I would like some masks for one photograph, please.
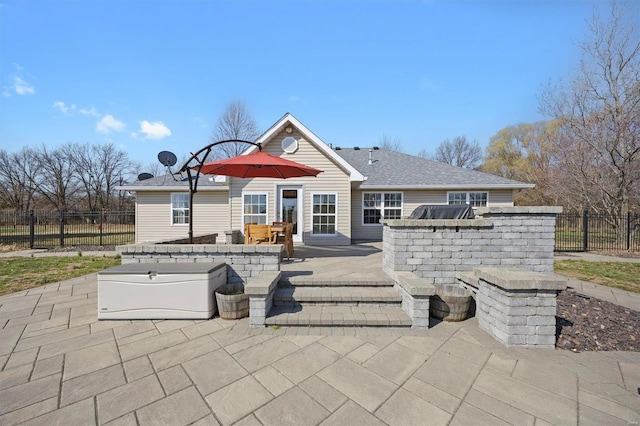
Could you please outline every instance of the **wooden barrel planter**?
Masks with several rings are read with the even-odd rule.
[[[215,295],[220,318],[227,319],[237,319],[247,317],[249,316],[249,296],[243,293],[242,286],[236,285],[228,284],[222,286],[215,290]]]
[[[429,306],[430,310],[430,316],[439,319],[450,322],[462,321],[467,318],[472,298],[471,293],[463,287],[456,285],[436,285],[436,294],[431,297]]]

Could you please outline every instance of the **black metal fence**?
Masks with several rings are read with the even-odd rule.
[[[25,213],[7,212],[0,212],[0,245],[14,245],[21,248],[52,248],[70,246],[79,247],[102,246],[108,246],[133,243],[135,239],[135,212],[104,211],[92,212],[38,211],[30,211]]]
[[[586,211],[581,213],[573,212],[561,213],[556,216],[556,228],[555,251],[627,251],[636,252],[640,251],[640,213],[631,213],[621,216],[598,215]]]

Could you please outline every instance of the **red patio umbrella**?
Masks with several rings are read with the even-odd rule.
[[[269,154],[265,152],[260,151],[253,153],[211,162],[203,164],[200,172],[206,174],[223,175],[242,178],[276,178],[285,179],[295,177],[316,176],[323,171],[300,163],[299,163]]]

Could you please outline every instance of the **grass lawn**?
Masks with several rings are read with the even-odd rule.
[[[20,258],[0,258],[0,295],[3,295],[44,285],[100,271],[109,267],[120,265],[121,261],[120,257],[112,256],[108,257],[86,256],[54,256],[50,257]]]
[[[638,293],[640,293],[640,263],[612,262],[594,262],[578,260],[559,260],[554,262],[554,268],[556,273],[573,278],[594,283]]]

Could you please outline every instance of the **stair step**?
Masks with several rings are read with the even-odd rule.
[[[279,281],[278,285],[282,287],[290,286],[303,287],[340,287],[344,286],[355,287],[359,287],[363,286],[368,287],[394,287],[394,281],[388,278],[382,278],[374,280],[354,280],[337,277],[338,278],[318,278],[299,276],[288,277],[284,276]]]
[[[317,306],[285,305],[283,306],[274,306],[270,311],[266,319],[266,325],[293,326],[316,326],[333,327],[348,326],[361,327],[365,326],[374,327],[411,327],[412,322],[409,316],[404,312],[400,306],[381,306],[377,307],[365,306]]]
[[[278,305],[282,304],[303,303],[356,303],[360,304],[383,303],[399,303],[403,300],[396,290],[392,287],[297,287],[285,287],[277,288],[274,295],[274,304]]]

